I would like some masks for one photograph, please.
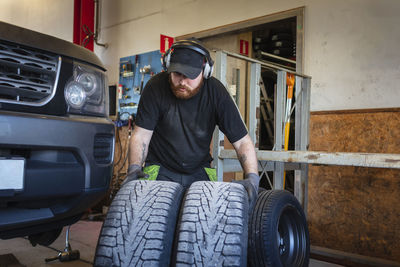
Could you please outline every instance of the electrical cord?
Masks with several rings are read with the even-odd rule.
[[[117,166],[121,160],[122,158],[122,143],[120,137],[120,132],[119,134],[120,129],[121,128],[117,127],[116,136],[117,141],[119,144],[119,157],[116,163],[114,163],[114,166]]]
[[[117,173],[120,178],[120,174],[121,170],[125,167],[128,157],[129,153],[129,142],[131,135],[131,131],[133,127],[133,119],[132,115],[130,115],[128,125],[128,139],[127,137],[125,148],[126,146],[126,152],[124,160],[122,166],[118,169]]]
[[[119,189],[119,186],[122,181],[127,174],[128,173],[121,173],[121,172],[124,168],[126,165],[129,155],[129,142],[134,124],[134,118],[133,114],[130,114],[128,122],[128,137],[124,146],[122,145],[122,141],[118,132],[117,131],[120,148],[120,156],[118,160],[114,165],[114,167],[118,167],[118,169],[115,173],[112,178],[112,184],[110,194],[110,198],[111,200],[115,196]],[[123,159],[122,164],[121,166],[117,166],[120,165],[122,159]],[[124,153],[124,150],[126,150],[126,153]],[[125,113],[129,114],[130,113],[124,112]]]
[[[122,143],[120,137],[120,132],[119,134],[120,129],[123,125],[119,123],[116,123],[117,129],[116,135],[116,139],[119,144],[119,156],[117,162],[114,163],[114,166],[118,166],[122,158]],[[121,112],[123,113],[119,113],[118,117],[119,117],[124,114],[128,114],[129,116],[133,116],[128,112]]]

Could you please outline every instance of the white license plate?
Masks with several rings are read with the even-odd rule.
[[[0,158],[0,190],[19,190],[17,191],[23,190],[24,186],[24,176],[25,158],[10,158],[12,159],[4,158]]]

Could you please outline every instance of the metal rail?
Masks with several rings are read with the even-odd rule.
[[[273,58],[278,59],[282,61],[288,62],[289,63],[296,64],[296,61],[288,59],[283,57],[277,56],[273,54],[268,53],[261,51],[260,54],[264,56]]]
[[[217,53],[220,52],[226,55],[236,58],[244,60],[248,62],[260,64],[260,65],[275,71],[281,70],[282,71],[288,72],[300,77],[305,78],[310,78],[312,77],[301,73],[298,73],[289,69],[287,69],[283,67],[279,67],[273,64],[268,63],[258,60],[251,58],[235,53],[230,52],[228,51],[222,50],[214,51],[216,50],[213,51]]]
[[[226,87],[227,83],[226,80],[227,56],[240,59],[250,63],[250,88],[249,123],[248,121],[249,134],[257,148],[258,146],[260,99],[260,90],[261,68],[267,68],[277,73],[277,84],[274,96],[274,144],[275,150],[283,150],[283,128],[286,99],[286,73],[293,73],[296,77],[296,133],[295,138],[296,148],[306,150],[308,144],[310,80],[309,76],[257,60],[234,53],[221,50],[216,52],[216,70],[215,75]],[[284,189],[283,180],[284,170],[295,170],[295,195],[303,205],[306,211],[307,205],[307,186],[308,164],[288,164],[282,161],[277,161],[271,162],[259,159],[259,164],[261,175],[271,170],[274,172],[273,181],[273,185],[274,189]],[[220,157],[225,153],[224,146],[224,135],[217,127],[213,136],[213,165],[217,170],[217,177],[222,182],[224,169],[241,171],[240,163],[236,160],[236,154],[232,154],[230,158],[226,157]]]
[[[273,189],[283,189],[283,175],[285,170],[294,170],[295,174],[294,181],[294,194],[302,205],[307,215],[308,193],[308,164],[368,167],[379,168],[389,168],[400,169],[400,154],[365,153],[327,152],[307,151],[309,144],[310,95],[311,77],[237,54],[225,51],[216,51],[216,77],[226,86],[227,55],[250,63],[250,83],[249,134],[257,148],[258,136],[260,101],[260,87],[261,67],[267,67],[277,73],[277,80],[274,98],[274,151],[256,150],[261,176],[268,171],[273,171]],[[296,76],[295,87],[295,150],[283,151],[284,133],[283,129],[286,98],[286,73],[292,73]],[[216,128],[213,140],[213,155],[214,159],[213,166],[217,168],[218,179],[223,180],[223,171],[241,171],[241,167],[234,150],[224,149],[224,135]]]

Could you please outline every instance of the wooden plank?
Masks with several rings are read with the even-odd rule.
[[[265,118],[273,118],[273,111],[270,102],[269,103],[268,98],[269,100],[267,92],[265,88],[265,85],[261,77],[260,80],[260,88],[263,99],[264,98],[268,113],[268,117]]]
[[[271,121],[267,115],[267,112],[265,111],[265,107],[263,106],[260,107],[261,113],[264,119],[263,121],[267,131],[268,135],[268,136],[270,139],[273,144],[273,133],[272,129],[270,125],[270,121]]]
[[[343,110],[339,110],[319,111],[314,111],[310,112],[310,115],[329,115],[348,114],[357,114],[374,113],[378,113],[387,112],[391,113],[396,112],[400,112],[400,108],[376,108],[372,109],[359,109]]]
[[[311,246],[310,251],[311,257],[314,259],[325,261],[346,266],[359,267],[359,266],[366,267],[373,267],[371,266],[378,267],[400,267],[400,263],[373,257],[364,256],[352,253],[325,248],[316,246]]]
[[[310,237],[315,245],[362,255],[380,258],[400,262],[400,208],[398,204],[400,188],[400,169],[394,169],[349,167],[339,166],[310,166],[309,175],[309,198],[308,213]],[[400,151],[400,112],[373,112],[369,110],[363,113],[312,115],[310,121],[310,151],[325,151],[329,152],[340,151],[344,152],[391,153],[398,155]]]
[[[280,162],[287,162],[302,163],[326,165],[355,166],[364,167],[389,168],[400,169],[400,154],[369,153],[332,152],[302,151],[270,151],[260,150],[256,152],[258,160]],[[228,158],[236,158],[236,153],[232,150],[222,150],[219,157],[223,159]]]

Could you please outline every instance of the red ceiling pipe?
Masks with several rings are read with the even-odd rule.
[[[95,15],[94,8],[94,0],[74,0],[74,14],[73,37],[73,43],[83,46],[92,51],[93,51],[94,47],[94,13]]]

